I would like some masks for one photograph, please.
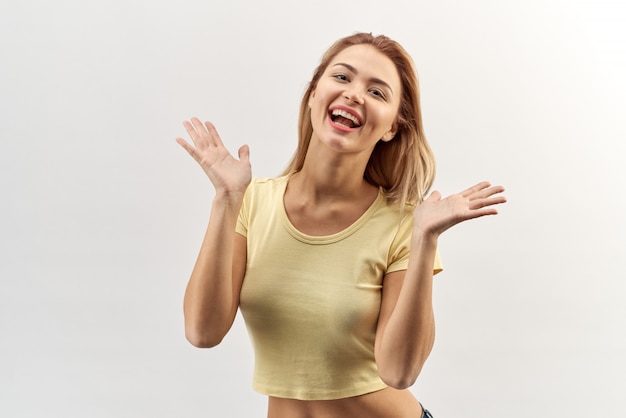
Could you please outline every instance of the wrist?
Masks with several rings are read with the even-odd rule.
[[[213,204],[218,206],[231,207],[236,208],[238,211],[242,203],[245,191],[239,192],[234,192],[216,191],[215,195],[213,199]]]
[[[416,227],[413,229],[412,236],[412,247],[425,249],[430,248],[437,248],[438,242],[439,234],[433,233]]]

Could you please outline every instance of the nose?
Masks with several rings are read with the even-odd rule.
[[[356,87],[357,86],[351,86],[344,91],[344,98],[349,101],[358,104],[363,104],[363,97],[361,93]]]

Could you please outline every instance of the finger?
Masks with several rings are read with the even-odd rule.
[[[469,206],[470,210],[475,210],[495,205],[506,203],[506,196],[498,196],[493,198],[486,198],[473,200]]]
[[[249,149],[248,145],[243,145],[243,146],[239,148],[238,153],[239,159],[243,162],[249,163]]]
[[[209,135],[209,138],[211,142],[211,145],[216,146],[222,147],[224,146],[220,136],[215,127],[211,122],[207,121],[204,124],[204,125]]]
[[[464,191],[462,196],[467,198],[470,200],[480,199],[487,198],[496,194],[504,192],[504,187],[500,186],[492,186],[487,182],[482,182]]]
[[[469,198],[478,199],[483,199],[488,198],[497,194],[504,192],[504,187],[500,186],[494,186],[479,191],[477,192],[472,196]]]
[[[428,202],[436,202],[440,200],[441,200],[441,194],[440,192],[435,190],[436,191],[431,192],[431,193],[426,200]]]
[[[176,138],[176,142],[183,147],[198,163],[199,161],[199,156],[195,148],[188,143],[183,139],[179,137],[180,138]]]
[[[471,213],[464,219],[467,220],[474,219],[485,216],[490,216],[497,215],[498,213],[497,209],[489,207],[477,210],[471,211]]]
[[[191,124],[196,134],[196,138],[197,144],[195,145],[205,145],[203,146],[214,145],[210,135],[205,126],[197,117],[191,117]]]
[[[483,181],[472,186],[460,193],[462,197],[468,197],[475,193],[490,187],[490,183],[486,181]]]
[[[185,129],[196,146],[197,146],[199,138],[197,133],[193,125],[193,124],[188,121],[183,121],[183,125]]]

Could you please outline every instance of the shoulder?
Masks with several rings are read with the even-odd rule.
[[[283,177],[253,178],[247,189],[244,197],[243,208],[248,210],[258,206],[258,205],[265,206],[276,200],[272,198],[279,198],[284,192],[287,181],[287,176],[281,176]]]
[[[286,176],[282,176],[278,177],[271,177],[259,178],[257,177],[253,178],[249,186],[248,185],[248,190],[270,190],[278,188],[282,188],[286,185],[288,177]]]
[[[408,204],[402,205],[400,203],[391,201],[388,197],[386,197],[382,189],[379,194],[379,203],[377,210],[378,214],[399,227],[404,226],[411,226],[413,221],[413,212],[416,206]]]

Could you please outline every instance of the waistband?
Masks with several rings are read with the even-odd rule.
[[[420,402],[420,406],[422,407],[422,413],[421,418],[434,418],[432,414],[431,414],[427,409],[426,410]]]

